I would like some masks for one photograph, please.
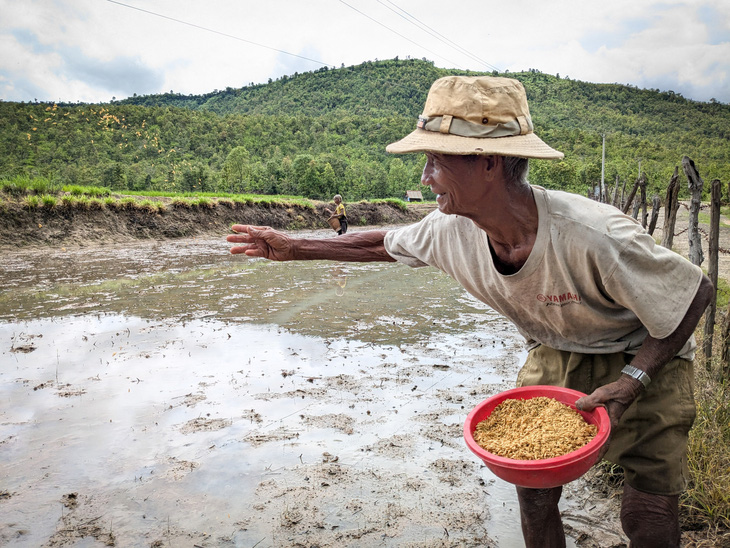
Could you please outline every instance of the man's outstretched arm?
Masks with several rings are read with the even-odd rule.
[[[304,260],[333,260],[354,262],[395,261],[385,250],[384,241],[386,231],[380,230],[363,231],[350,233],[333,238],[317,239],[292,238],[285,234],[269,227],[246,225],[233,225],[232,230],[236,233],[227,236],[227,242],[238,244],[231,249],[231,253],[237,254],[244,253],[248,256],[265,258],[277,261]]]

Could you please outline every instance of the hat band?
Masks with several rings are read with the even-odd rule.
[[[429,131],[443,133],[467,137],[494,138],[524,135],[533,132],[533,126],[529,116],[521,116],[516,119],[506,123],[499,123],[495,125],[485,125],[473,123],[463,119],[455,118],[449,115],[431,117],[419,116],[418,120],[417,127]]]

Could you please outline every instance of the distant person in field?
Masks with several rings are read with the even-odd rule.
[[[341,195],[338,194],[333,197],[335,208],[334,212],[329,209],[324,209],[331,217],[329,218],[335,217],[339,220],[340,228],[337,232],[338,235],[342,235],[347,232],[348,226],[345,208]]]
[[[564,156],[535,135],[523,86],[519,81],[505,78],[451,76],[437,80],[431,87],[415,131],[385,149],[392,153],[426,153],[421,182],[436,193],[438,208],[418,223],[391,230],[360,231],[341,238],[297,239],[267,227],[235,225],[227,241],[237,244],[230,252],[275,260],[398,261],[412,267],[433,266],[452,276],[471,294],[511,320],[525,338],[528,357],[516,380],[519,386],[544,384],[567,387],[589,394],[575,403],[586,411],[605,405],[611,419],[612,433],[604,458],[623,467],[625,478],[620,520],[633,548],[679,547],[678,499],[688,479],[687,454],[688,433],[694,421],[693,361],[696,345],[693,334],[700,317],[715,293],[712,284],[699,268],[671,250],[658,246],[640,224],[614,207],[566,192],[549,190],[528,183],[528,159],[559,159]],[[527,548],[564,547],[566,542],[558,505],[563,488],[535,489],[517,487],[522,530]]]

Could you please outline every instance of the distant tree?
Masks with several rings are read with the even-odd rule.
[[[293,175],[297,190],[297,193],[309,198],[316,198],[321,199],[325,197],[317,171],[316,165],[313,156],[308,154],[303,154],[295,157],[292,166]]]
[[[249,180],[250,160],[250,155],[247,149],[242,146],[236,146],[229,153],[223,165],[223,181],[229,193],[242,192],[248,191],[247,184]]]
[[[407,190],[413,190],[411,179],[409,175],[409,171],[405,164],[401,158],[394,158],[390,163],[388,169],[386,190],[389,197],[398,197],[402,198]]]

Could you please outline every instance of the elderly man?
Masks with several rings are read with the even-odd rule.
[[[416,130],[386,149],[393,153],[425,152],[427,159],[421,181],[437,195],[438,209],[418,223],[390,231],[363,231],[325,240],[295,239],[269,228],[235,225],[228,241],[238,244],[231,252],[277,260],[398,261],[413,267],[432,265],[453,277],[469,292],[511,320],[524,337],[530,353],[516,380],[518,385],[548,384],[569,387],[589,394],[576,402],[583,410],[605,405],[612,420],[612,436],[604,458],[622,466],[626,474],[621,513],[622,525],[634,548],[679,546],[678,497],[687,479],[686,454],[688,432],[694,420],[693,379],[694,329],[713,295],[712,284],[699,268],[671,251],[657,245],[638,223],[615,208],[568,193],[544,189],[527,183],[528,158],[557,159],[564,157],[534,134],[523,85],[514,79],[483,77],[444,77],[433,83]],[[517,487],[525,545],[540,548],[566,546],[558,505],[562,488],[540,490]]]

